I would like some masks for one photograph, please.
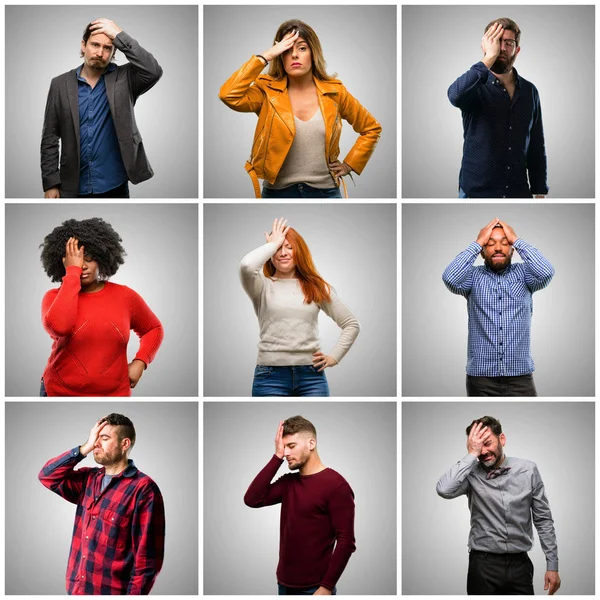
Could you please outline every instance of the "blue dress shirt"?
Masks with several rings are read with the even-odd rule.
[[[482,62],[478,62],[449,87],[448,96],[451,103],[461,109],[464,129],[463,157],[458,184],[468,197],[493,198],[522,198],[548,194],[547,166],[540,101],[536,87],[513,70],[516,77],[516,88],[512,101],[504,86]]]
[[[468,359],[466,371],[468,375],[492,377],[501,376],[517,376],[532,373],[535,365],[530,352],[530,339],[531,317],[533,310],[532,293],[548,286],[554,274],[553,266],[535,248],[519,238],[513,244],[524,262],[512,264],[500,271],[494,271],[486,265],[474,267],[473,263],[483,248],[477,242],[473,242],[453,260],[443,273],[443,282],[452,293],[463,295],[467,299],[468,319]]]
[[[107,97],[104,76],[103,74],[93,89],[81,75],[82,64],[77,70],[79,115],[80,123],[80,162],[79,195],[100,194],[107,192],[121,185],[127,181],[127,174],[122,159],[118,141]],[[111,63],[106,72],[112,72],[117,66]]]

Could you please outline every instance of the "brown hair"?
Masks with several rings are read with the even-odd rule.
[[[136,439],[136,434],[134,426],[131,420],[127,417],[118,413],[111,413],[104,418],[107,424],[114,426],[116,434],[120,443],[124,438],[129,438],[131,443],[130,448],[134,446]]]
[[[309,304],[312,302],[319,304],[323,302],[331,302],[331,297],[330,295],[331,287],[318,273],[315,266],[309,249],[305,241],[299,233],[290,227],[286,235],[286,241],[292,246],[294,260],[296,267],[296,274],[304,295],[304,303]],[[274,276],[276,269],[270,260],[263,265],[263,272],[266,277],[270,277]]]
[[[285,22],[280,25],[275,36],[274,43],[281,41],[286,34],[295,30],[299,30],[299,38],[305,40],[311,51],[312,59],[312,70],[313,76],[320,80],[326,81],[334,78],[335,76],[329,76],[326,71],[326,64],[319,39],[315,31],[307,24],[297,19],[293,19]],[[280,81],[287,76],[283,65],[282,54],[272,59],[268,75]]]
[[[484,33],[494,24],[497,23],[501,24],[505,29],[515,32],[515,37],[516,45],[519,46],[520,42],[521,31],[517,24],[512,19],[508,18],[499,18],[490,22],[486,27]]]
[[[92,23],[90,22],[86,27],[83,34],[82,41],[83,41],[86,46],[88,41],[88,40],[93,33],[91,29]],[[113,45],[113,52],[111,58],[111,62],[115,62],[115,56],[117,52],[117,48]],[[83,51],[80,51],[80,57],[83,57],[84,55]]]
[[[285,420],[283,426],[283,436],[292,435],[301,432],[309,432],[316,440],[317,434],[314,425],[309,421],[303,417],[298,415]]]
[[[499,436],[502,432],[502,427],[500,421],[490,416],[485,416],[475,420],[466,428],[466,433],[468,436],[472,428],[476,423],[482,423],[483,426],[489,427],[491,431],[494,435]]]

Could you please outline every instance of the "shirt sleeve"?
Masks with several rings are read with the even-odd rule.
[[[264,62],[256,56],[252,56],[241,68],[234,72],[221,88],[219,94],[219,99],[225,103],[229,108],[239,112],[250,112],[259,113],[264,99],[264,94],[260,88],[253,84],[265,67]]]
[[[436,488],[438,495],[446,499],[452,499],[462,495],[466,494],[469,488],[468,475],[476,465],[478,461],[476,457],[471,454],[468,454],[456,463],[443,475],[439,478]]]
[[[534,107],[533,114],[533,121],[530,133],[529,145],[527,151],[527,166],[529,177],[531,195],[546,195],[549,191],[547,180],[547,158],[545,148],[545,144],[542,119],[541,105],[538,92],[534,85],[533,90]]]
[[[163,498],[157,484],[153,484],[144,491],[136,501],[132,521],[132,531],[134,555],[134,563],[126,595],[148,595],[162,566],[164,555],[165,525],[165,518]]]
[[[271,483],[284,459],[274,455],[271,459],[255,478],[250,485],[244,497],[244,503],[251,508],[256,508],[273,505],[282,502],[283,492],[288,476],[284,475],[273,483]]]
[[[76,323],[79,293],[81,289],[80,277],[83,270],[77,266],[67,266],[65,275],[62,279],[62,285],[58,290],[54,289],[46,293],[42,301],[42,320],[43,326],[50,336],[54,338],[66,337],[71,334]]]
[[[95,469],[84,467],[75,471],[74,467],[85,458],[80,452],[79,445],[71,450],[64,453],[48,461],[43,467],[37,477],[43,485],[63,498],[71,503],[78,504],[81,500],[83,496],[87,482],[88,477]]]
[[[144,362],[147,367],[154,359],[162,343],[164,336],[164,329],[159,319],[148,306],[139,294],[127,287],[130,297],[130,321],[131,327],[140,339],[140,346],[136,354],[135,358]]]
[[[262,272],[262,266],[277,252],[277,245],[273,242],[269,242],[251,251],[242,258],[239,265],[239,274],[242,285],[245,291],[252,301],[257,313],[260,305],[260,300],[264,283],[264,276]]]
[[[354,531],[355,507],[353,492],[347,482],[342,482],[331,496],[328,504],[332,527],[335,535],[336,543],[335,548],[330,560],[328,568],[320,585],[332,591],[341,576],[352,554],[356,549]]]
[[[445,270],[442,276],[442,280],[446,286],[452,293],[461,295],[467,297],[471,291],[474,269],[473,264],[482,249],[481,245],[477,242],[473,242],[451,262]]]
[[[448,90],[448,97],[452,105],[466,111],[472,110],[476,105],[479,100],[478,90],[487,82],[489,75],[489,70],[484,63],[480,61],[472,66],[468,71],[456,79],[451,85]]]
[[[558,571],[558,561],[556,537],[555,533],[554,524],[550,508],[545,492],[544,485],[536,465],[534,467],[532,477],[532,485],[533,491],[531,509],[533,522],[537,530],[540,542],[546,558],[547,566],[547,570],[554,571]]]
[[[330,354],[338,364],[354,343],[360,331],[360,324],[354,315],[331,289],[331,303],[324,302],[320,306],[323,311],[342,329],[340,336],[336,345]]]
[[[554,275],[554,269],[547,259],[546,260],[536,248],[528,244],[522,239],[518,238],[513,245],[523,260],[523,264],[525,276],[525,283],[532,293],[547,287]]]

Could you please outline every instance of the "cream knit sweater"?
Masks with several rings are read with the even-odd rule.
[[[357,319],[331,289],[331,303],[314,304],[306,304],[299,281],[295,279],[266,278],[262,272],[263,265],[275,254],[277,247],[275,243],[270,242],[248,253],[240,262],[240,278],[244,289],[252,301],[259,320],[260,337],[257,365],[280,366],[311,365],[313,353],[320,350],[320,342],[318,338],[318,314],[321,309],[338,324],[342,331],[336,346],[329,354],[339,363],[354,342],[360,330],[360,325]]]

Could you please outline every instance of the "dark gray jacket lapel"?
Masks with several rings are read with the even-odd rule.
[[[68,73],[66,80],[68,99],[75,132],[77,141],[77,151],[79,151],[80,145],[80,124],[78,104],[78,83],[77,81],[76,68]]]

